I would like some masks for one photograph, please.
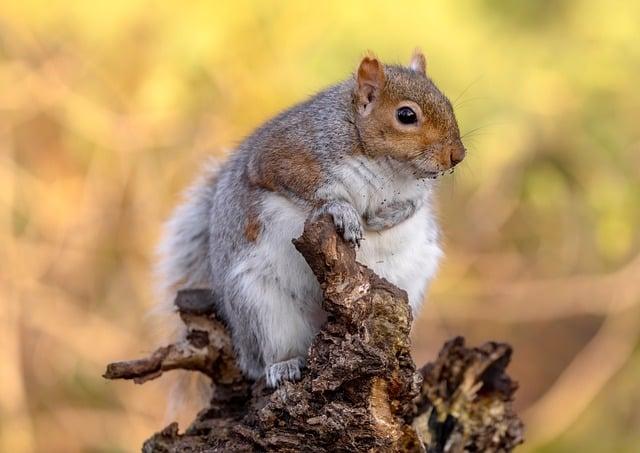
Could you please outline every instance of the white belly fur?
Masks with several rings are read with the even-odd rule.
[[[437,241],[437,233],[434,220],[428,206],[424,206],[412,217],[392,228],[379,232],[365,232],[365,238],[357,252],[357,260],[367,266],[379,275],[407,292],[410,305],[415,315],[421,307],[427,285],[436,273],[442,252]]]
[[[402,169],[388,159],[370,159],[363,156],[355,156],[346,160],[336,170],[340,180],[349,184],[333,183],[323,188],[320,192],[331,198],[349,200],[360,214],[371,213],[389,203],[411,199],[420,207],[412,217],[389,229],[378,232],[365,230],[365,239],[357,253],[357,259],[376,273],[407,292],[410,304],[415,315],[421,306],[427,285],[436,273],[442,253],[438,240],[439,234],[438,227],[432,205],[433,183],[423,180],[417,180],[409,174],[402,174]]]
[[[266,343],[262,345],[264,357],[267,364],[299,356],[306,356],[307,349],[326,317],[320,305],[322,295],[317,281],[304,259],[294,247],[291,241],[302,234],[306,214],[288,200],[278,195],[268,194],[264,198],[260,217],[261,231],[254,247],[232,268],[229,277],[238,281],[243,297],[238,299],[252,305],[252,309],[256,311],[259,329],[263,330]]]
[[[428,205],[419,210],[409,219],[390,229],[379,232],[365,231],[365,237],[357,251],[357,260],[372,269],[379,275],[407,292],[414,315],[421,306],[427,285],[436,273],[442,252],[437,241],[438,234],[435,221]],[[269,271],[277,275],[282,286],[297,294],[309,297],[313,295],[319,296],[317,284],[313,275],[301,256],[292,245],[291,240],[300,236],[307,215],[303,210],[279,195],[268,194],[262,204],[262,234],[249,259],[251,265],[260,268],[269,263]],[[261,283],[258,292],[263,294],[275,292]],[[285,301],[276,311],[292,309]]]

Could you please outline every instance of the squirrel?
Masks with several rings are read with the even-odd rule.
[[[465,151],[451,103],[426,74],[426,57],[416,49],[408,66],[382,64],[373,54],[363,57],[353,77],[326,89],[274,117],[249,135],[219,168],[206,170],[171,217],[159,247],[158,275],[165,292],[172,296],[180,288],[211,288],[221,316],[229,328],[240,367],[249,379],[265,378],[268,386],[277,388],[283,381],[300,379],[309,346],[325,320],[320,285],[301,255],[295,249],[291,240],[301,235],[306,218],[329,213],[342,236],[356,247],[357,260],[405,291],[415,316],[442,257],[434,201],[438,178],[463,160]],[[174,300],[166,297],[165,306]]]

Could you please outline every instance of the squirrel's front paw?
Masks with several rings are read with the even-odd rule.
[[[344,202],[329,202],[324,205],[317,213],[316,215],[327,213],[331,215],[337,230],[341,233],[344,239],[356,246],[360,246],[360,243],[363,239],[363,229],[360,216],[353,206]]]
[[[417,209],[416,201],[410,200],[405,201],[395,201],[381,207],[372,213],[366,213],[364,216],[364,222],[369,230],[380,231],[393,227],[413,216]]]

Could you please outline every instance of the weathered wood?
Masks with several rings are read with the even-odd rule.
[[[412,319],[406,293],[356,262],[354,249],[337,234],[330,218],[306,224],[303,236],[293,241],[317,277],[324,294],[323,308],[329,313],[329,319],[310,347],[307,368],[299,382],[286,383],[274,391],[265,388],[263,380],[253,383],[243,378],[234,361],[230,339],[223,325],[216,317],[214,296],[205,290],[181,292],[176,303],[190,334],[185,340],[160,349],[146,359],[109,365],[105,377],[133,379],[140,382],[157,377],[165,370],[184,368],[203,372],[212,379],[214,397],[209,408],[202,412],[182,435],[174,423],[145,442],[144,451],[198,452],[237,451],[430,451],[508,451],[522,441],[522,425],[510,406],[516,386],[504,372],[512,351],[506,344],[488,343],[480,348],[466,348],[460,337],[446,344],[435,362],[417,371],[410,355],[409,332]]]

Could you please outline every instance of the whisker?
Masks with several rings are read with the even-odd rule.
[[[461,99],[464,94],[475,84],[484,77],[482,76],[483,75],[479,76],[464,88],[462,92],[456,97],[452,103],[453,106],[456,107],[456,102]]]
[[[454,109],[459,109],[471,103],[471,102],[487,100],[489,99],[488,97],[478,96],[479,97],[470,98],[462,100],[454,106],[453,105]]]
[[[461,137],[461,139],[462,139],[469,136],[470,134],[474,134],[486,128],[488,126],[484,125],[486,126],[480,126],[470,130],[464,133]]]
[[[490,128],[488,127],[493,126],[500,124],[500,122],[494,122],[492,123],[488,123],[477,127],[470,130],[466,132],[460,137],[461,139],[469,137],[477,136],[480,131],[487,132],[483,130]]]

